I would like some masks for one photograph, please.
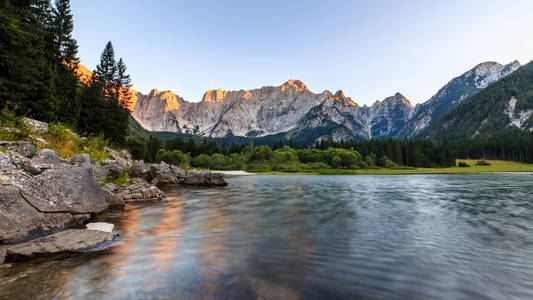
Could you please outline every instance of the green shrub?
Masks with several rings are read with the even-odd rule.
[[[492,165],[488,162],[484,160],[479,160],[481,161],[477,161],[476,164],[476,165],[481,166],[488,166]]]
[[[31,127],[22,117],[18,117],[12,112],[5,108],[0,111],[0,140],[11,141],[23,140],[27,140],[31,132]]]
[[[458,163],[458,167],[469,167],[471,166],[466,163],[467,162],[462,162],[462,161]]]
[[[210,157],[209,156],[205,154],[202,154],[196,157],[191,160],[191,164],[193,167],[202,168],[209,168],[210,161]]]
[[[134,159],[138,160],[145,159],[147,150],[147,143],[143,140],[135,136],[130,136],[126,138],[125,142],[125,146]]]

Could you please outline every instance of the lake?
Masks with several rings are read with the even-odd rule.
[[[16,264],[0,268],[0,298],[113,299],[366,299],[533,299],[533,176],[526,174],[498,174],[337,176],[263,175],[229,178],[229,186],[221,188],[165,188],[169,202],[127,207],[124,212],[112,212],[98,217],[99,221],[113,222],[121,232],[122,242],[104,251],[51,261]]]

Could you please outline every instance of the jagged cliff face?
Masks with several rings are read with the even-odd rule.
[[[519,61],[515,61],[506,65],[493,62],[488,62],[482,63],[465,73],[453,79],[442,88],[426,102],[416,106],[412,117],[403,129],[399,132],[399,137],[409,137],[420,136],[436,122],[440,119],[443,114],[451,109],[464,100],[476,94],[486,87],[490,84],[508,75],[520,67]]]
[[[520,63],[516,62],[504,65],[493,62],[482,63],[465,73],[453,79],[426,102],[415,107],[402,95],[398,93],[381,101],[377,101],[371,106],[360,106],[341,91],[333,94],[328,91],[316,94],[310,91],[304,83],[298,80],[290,80],[280,86],[238,91],[212,90],[206,92],[201,102],[196,103],[188,102],[169,91],[160,92],[154,89],[147,96],[135,91],[132,116],[145,128],[151,131],[162,131],[191,134],[210,137],[224,137],[232,135],[247,137],[260,137],[289,131],[292,138],[309,141],[328,139],[336,140],[398,138],[420,136],[446,112],[462,101],[477,93],[492,83],[508,75],[519,67]]]
[[[294,127],[298,120],[313,107],[319,104],[331,94],[327,92],[316,94],[312,92],[300,80],[290,80],[278,87],[264,87],[259,89],[234,91],[213,90],[206,92],[201,102],[197,103],[187,102],[168,91],[164,92],[153,91],[147,96],[141,97],[131,114],[142,126],[149,130],[185,133],[213,137],[223,137],[229,135],[244,136],[251,137],[268,135],[286,131]]]
[[[340,140],[361,139],[379,139],[397,135],[398,131],[405,126],[413,111],[413,107],[409,101],[402,95],[398,93],[381,101],[377,101],[371,106],[358,106],[349,98],[345,97],[342,91],[338,91],[335,95],[327,98],[318,106],[314,108],[301,119],[298,124],[295,131],[295,135],[316,135],[315,139],[320,140],[329,139]]]

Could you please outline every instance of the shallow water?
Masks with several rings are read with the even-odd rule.
[[[465,174],[461,175],[331,176],[249,176],[230,179],[230,186],[222,188],[166,188],[170,201],[162,204],[128,206],[125,212],[118,212],[99,217],[99,221],[116,223],[124,242],[102,252],[86,254],[60,260],[19,264],[0,268],[0,298],[113,299],[214,299],[326,299],[345,298],[416,299],[459,299],[482,298],[505,299],[533,299],[533,177],[528,174]]]

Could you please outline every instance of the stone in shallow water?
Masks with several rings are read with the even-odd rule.
[[[86,226],[87,230],[96,230],[106,232],[112,232],[114,228],[114,224],[103,222],[96,222],[92,223],[88,223]]]
[[[8,246],[6,254],[6,262],[10,262],[25,261],[33,259],[58,255],[87,252],[93,250],[101,250],[111,245],[117,239],[118,234],[96,230],[76,229],[72,229],[35,239],[24,243]]]

